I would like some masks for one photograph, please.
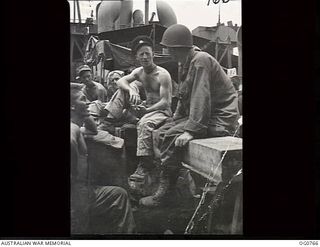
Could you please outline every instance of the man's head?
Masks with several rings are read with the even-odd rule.
[[[132,55],[135,56],[135,57],[140,64],[141,66],[146,67],[153,65],[153,55],[154,57],[153,48],[153,43],[151,39],[147,36],[137,36],[132,42]]]
[[[89,116],[88,105],[86,97],[82,91],[83,85],[78,83],[71,83],[70,86],[70,102],[71,112],[71,116],[74,115],[81,118],[81,117],[85,117]]]
[[[92,76],[90,67],[87,65],[83,65],[78,68],[78,74],[80,82],[87,86],[91,86],[93,84],[92,81]]]
[[[183,61],[186,57],[188,53],[193,46],[193,39],[192,35],[190,31],[186,26],[179,24],[175,24],[171,26],[163,33],[161,44],[169,48],[169,52],[172,56],[175,61]]]
[[[124,72],[120,70],[114,70],[109,73],[104,84],[105,88],[108,90],[108,94],[110,90],[112,94],[118,89],[117,82],[120,78],[124,76]]]
[[[113,70],[115,71],[111,71],[108,75],[106,80],[107,84],[109,84],[116,83],[120,78],[124,76],[124,72],[120,70]]]

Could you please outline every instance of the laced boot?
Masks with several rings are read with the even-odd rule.
[[[131,178],[135,178],[142,179],[149,173],[152,168],[153,160],[151,156],[141,156],[140,159],[140,161],[135,172],[129,177]]]
[[[144,177],[148,174],[148,170],[144,168],[144,166],[140,163],[139,163],[136,170],[135,171],[131,176],[130,174],[130,178],[144,179]]]
[[[152,159],[152,157],[145,156],[147,157],[141,157],[139,163],[135,172],[129,177],[128,182],[132,193],[139,194],[143,196],[146,196],[148,190],[146,188],[151,182],[151,178],[149,174],[151,169]]]
[[[160,205],[167,194],[169,187],[169,176],[162,171],[160,174],[160,176],[159,185],[157,190],[153,195],[145,197],[140,199],[139,204],[146,207],[155,207]]]

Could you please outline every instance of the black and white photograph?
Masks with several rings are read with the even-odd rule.
[[[91,1],[69,0],[70,20],[70,151],[70,230],[72,236],[102,236],[111,234],[132,235],[178,235],[243,236],[242,157],[242,89],[243,91],[241,0],[145,0]]]
[[[320,235],[319,212],[320,109],[319,82],[319,1],[183,0],[64,0],[60,1],[4,1],[2,5],[2,90],[1,175],[0,246],[36,245],[101,246],[105,244],[151,246],[175,245],[256,246],[317,246]]]

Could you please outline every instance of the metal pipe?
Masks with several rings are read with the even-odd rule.
[[[218,56],[219,52],[218,54],[219,48],[219,37],[217,37],[215,43],[216,41],[215,48],[215,59],[218,60]]]
[[[145,25],[148,25],[149,23],[149,0],[145,0]]]
[[[73,15],[74,19],[73,17],[73,21],[75,24],[76,14],[76,4],[75,0],[72,2],[74,3],[73,6],[74,13]]]
[[[78,13],[79,23],[81,23],[81,16],[80,9],[79,0],[76,0]]]
[[[98,34],[99,34],[103,32],[114,30],[116,25],[114,25],[119,23],[119,19],[121,8],[121,1],[102,1],[100,7],[99,5],[97,21],[98,29]]]
[[[238,54],[238,75],[240,79],[241,85],[242,83],[242,28],[241,25],[237,32],[237,38]]]
[[[155,51],[156,46],[155,48],[156,43],[155,45],[156,41],[155,43],[156,36],[156,32],[155,28],[156,28],[154,23],[152,24],[153,26],[153,48]]]
[[[177,18],[174,11],[173,10],[169,4],[165,1],[161,0],[157,0],[156,3],[157,13],[160,24],[166,27],[168,27],[172,25],[177,23]]]
[[[229,43],[226,48],[227,48],[227,56],[228,68],[232,68],[231,52],[231,40],[229,35],[228,38],[228,43]]]

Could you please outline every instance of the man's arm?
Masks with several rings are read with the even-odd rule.
[[[134,69],[129,75],[124,76],[117,81],[117,84],[119,88],[123,90],[128,92],[130,97],[129,101],[133,104],[135,104],[135,105],[140,103],[140,97],[139,93],[130,86],[130,83],[138,79],[138,72],[139,72],[141,68],[136,68],[138,69]]]
[[[99,85],[98,92],[98,97],[97,95],[98,101],[100,101],[101,103],[106,102],[107,102],[107,91],[104,87],[104,86],[100,84],[102,86],[100,87]]]
[[[85,118],[84,121],[84,125],[85,129],[86,129],[93,133],[93,134],[97,134],[98,132],[96,124],[92,116],[89,116]]]
[[[169,108],[170,108],[171,104],[172,96],[172,86],[170,74],[167,72],[161,72],[159,80],[160,80],[160,90],[159,95],[160,93],[160,99],[158,102],[151,106],[147,108],[146,109],[146,113],[158,110],[165,110]]]
[[[181,103],[180,98],[179,101],[178,101],[176,109],[173,115],[173,120],[177,120],[186,116],[184,107],[183,106]]]
[[[204,64],[199,64],[201,65],[195,67],[192,90],[190,100],[190,108],[189,117],[184,127],[185,131],[189,132],[195,135],[201,135],[206,133],[209,119],[211,114],[211,103],[210,80],[210,72],[208,67]]]
[[[80,154],[86,154],[87,152],[87,150],[86,145],[80,130],[79,126],[75,125],[76,124],[71,124],[71,151],[74,151],[73,156],[75,164],[77,161],[77,156]]]
[[[194,68],[194,74],[193,83],[190,101],[190,108],[189,117],[184,127],[185,132],[176,139],[175,145],[181,147],[185,145],[190,141],[196,136],[202,135],[206,133],[207,129],[208,122],[211,114],[211,103],[210,80],[210,73],[208,68],[205,63],[201,63]]]

